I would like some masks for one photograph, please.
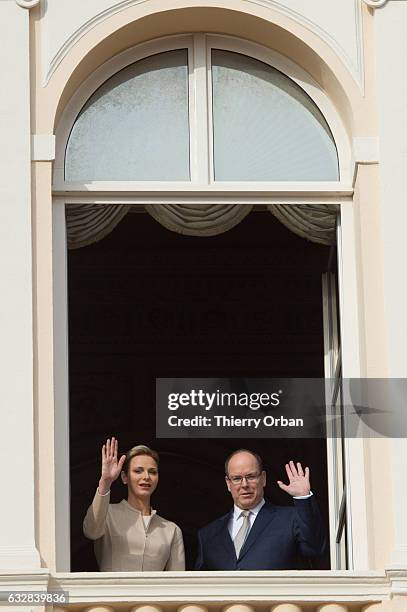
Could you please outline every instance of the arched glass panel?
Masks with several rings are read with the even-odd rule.
[[[313,101],[297,84],[277,70],[262,62],[238,53],[220,50],[212,50],[212,67],[214,142],[214,180],[226,181],[338,181],[338,157],[333,137],[323,116]]]
[[[158,54],[139,61],[125,68],[106,81],[91,97],[81,111],[72,129],[67,146],[65,162],[65,180],[78,182],[119,180],[126,181],[186,181],[190,179],[189,157],[188,68],[187,49],[181,49]]]

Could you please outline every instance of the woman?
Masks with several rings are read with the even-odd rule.
[[[114,437],[102,446],[102,470],[97,491],[84,519],[83,528],[85,536],[95,541],[95,553],[101,571],[144,571],[185,570],[184,548],[181,530],[177,525],[160,517],[151,507],[150,502],[151,496],[158,484],[158,454],[144,445],[135,446],[118,460],[118,442]],[[117,504],[110,504],[110,486],[118,478],[119,474],[127,488],[127,499]]]

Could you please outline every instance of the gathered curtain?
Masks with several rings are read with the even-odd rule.
[[[111,232],[117,226],[127,213],[130,208],[126,205],[77,204],[71,204],[66,206],[66,228],[68,249],[74,249],[84,247],[99,241]]]
[[[193,236],[214,236],[227,231],[235,226],[249,214],[254,206],[243,204],[154,204],[145,207],[146,211],[163,226],[170,230],[181,234]],[[74,249],[89,245],[102,239],[114,229],[131,208],[127,205],[75,204],[66,206],[67,237],[68,249]],[[316,243],[330,245],[335,243],[336,219],[340,205],[310,204],[287,205],[283,204],[270,204],[266,207],[280,222],[297,235]]]
[[[327,245],[335,244],[336,240],[336,222],[339,211],[339,204],[335,205],[317,204],[300,204],[296,205],[276,204],[270,204],[266,207],[279,221],[295,234],[316,243]]]
[[[249,214],[252,209],[252,205],[220,204],[205,204],[201,205],[187,204],[163,204],[159,205],[151,205],[146,208],[147,212],[157,221],[162,225],[168,229],[182,234],[194,236],[213,236],[227,231],[239,223],[245,217]]]

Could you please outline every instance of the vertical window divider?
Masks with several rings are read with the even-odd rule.
[[[212,47],[211,40],[208,36],[207,41],[206,50],[207,72],[207,105],[208,127],[209,157],[209,179],[211,183],[215,183],[214,144],[213,110],[213,92],[212,69]]]
[[[209,161],[208,120],[208,91],[207,68],[206,43],[206,36],[202,33],[193,35],[193,58],[192,65],[190,69],[192,74],[192,85],[190,92],[191,166],[191,182],[207,185],[209,183],[210,171]]]

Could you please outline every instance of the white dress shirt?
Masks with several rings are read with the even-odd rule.
[[[235,538],[242,524],[243,520],[242,509],[234,505],[233,515],[229,522],[228,528],[232,541]],[[250,509],[249,522],[250,520],[250,527],[249,532],[252,527],[258,513],[265,503],[264,497],[256,506]]]
[[[242,524],[243,520],[242,509],[234,505],[233,514],[229,522],[228,527],[229,533],[232,540],[233,541],[237,534]],[[256,506],[250,509],[250,513],[249,518],[250,524],[249,533],[258,514],[261,509],[265,503],[264,497]],[[302,496],[294,496],[293,499],[306,499],[312,496],[313,494],[311,491],[308,495]]]

